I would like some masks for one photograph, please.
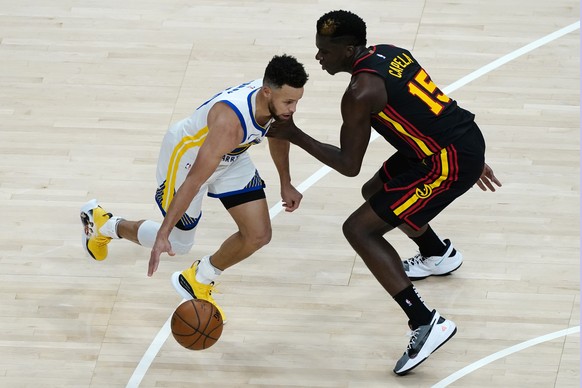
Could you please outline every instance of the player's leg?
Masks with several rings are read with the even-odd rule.
[[[422,181],[423,176],[430,175],[422,166],[416,166],[397,156],[393,156],[384,165],[377,175],[383,184],[381,189],[371,195],[368,202],[351,215],[344,225],[344,233],[374,275],[407,315],[412,333],[410,341],[406,350],[395,366],[394,372],[400,375],[407,373],[422,362],[456,333],[456,326],[453,322],[442,317],[438,312],[427,307],[405,273],[399,256],[394,249],[383,237],[385,233],[395,227],[407,230],[410,237],[422,232],[422,228],[417,227],[415,223],[405,224],[406,218],[414,208],[407,208],[421,200],[416,193],[416,182]],[[369,183],[368,188],[373,186],[378,180],[373,178]],[[425,225],[430,219],[431,213],[420,225]],[[423,203],[419,202],[419,209],[423,208]],[[416,217],[413,221],[421,220]]]
[[[120,219],[116,226],[116,233],[119,237],[133,242],[140,245],[145,245],[139,242],[139,230],[142,225],[146,222],[146,220],[134,221]],[[153,228],[156,234],[159,229],[160,224],[150,221],[151,222],[157,224],[157,226]],[[147,228],[147,226],[143,228]]]
[[[430,310],[426,305],[404,272],[399,255],[392,246],[384,237],[386,233],[394,228],[371,207],[370,203],[366,202],[347,219],[343,226],[343,231],[346,238],[379,282],[394,299],[409,318],[409,326],[413,332],[406,351],[396,365],[394,372],[398,374],[405,374],[421,363],[433,352],[452,337],[456,332],[456,326],[452,321],[442,318],[436,310]],[[400,221],[393,219],[397,226]]]
[[[384,237],[385,234],[394,228],[376,214],[368,202],[365,202],[362,206],[349,216],[343,225],[343,233],[349,243],[362,259],[375,277],[388,293],[393,297],[399,292],[412,285],[405,273],[402,267],[399,255],[389,242]]]
[[[81,220],[84,226],[83,245],[86,251],[96,260],[104,260],[109,252],[107,246],[112,239],[125,239],[148,248],[152,248],[161,223],[149,220],[130,221],[106,212],[95,200],[91,200],[81,208]],[[169,236],[169,240],[175,253],[180,254],[188,253],[194,242],[195,228],[201,216],[201,204],[207,189],[205,184],[195,197],[185,213]],[[154,196],[161,211],[165,216],[165,211],[162,206],[164,198],[165,186],[166,181],[162,181]],[[192,218],[192,214],[197,215]]]
[[[81,219],[84,227],[83,238],[83,245],[88,254],[96,260],[104,260],[108,254],[108,244],[113,239],[125,239],[148,248],[152,248],[161,223],[149,220],[133,221],[114,216],[110,213],[108,213],[98,204],[96,200],[91,200],[81,210]],[[195,224],[185,228],[180,220],[179,226],[183,229],[174,228],[169,238],[171,244],[173,249],[176,254],[186,254],[191,248],[194,242]]]
[[[388,182],[392,177],[402,173],[410,168],[410,164],[404,157],[397,153],[384,163],[383,168],[362,186],[362,195],[365,200],[369,199],[377,192],[384,189],[385,182]],[[403,232],[419,246],[421,257],[443,256],[448,250],[449,241],[448,245],[440,239],[427,223],[418,230],[414,230],[403,224],[400,228]],[[407,270],[406,263],[410,260],[405,260],[405,270]],[[413,259],[418,259],[418,253]],[[411,280],[416,280],[412,276]]]
[[[215,304],[221,313],[223,319],[226,323],[226,316],[223,310],[212,298],[213,283],[224,270],[247,258],[271,240],[271,227],[267,204],[263,188],[251,192],[232,196],[222,200],[238,227],[238,231],[226,239],[221,245],[217,251],[194,262],[191,267],[181,272],[174,273],[172,277],[172,283],[181,296],[186,299],[197,298],[205,299]]]
[[[420,252],[415,256],[403,262],[407,275],[412,279],[420,279],[430,276],[440,276],[449,274],[462,266],[463,258],[462,254],[456,250],[450,240],[443,239],[444,247],[438,242],[439,238],[427,223],[447,206],[472,187],[479,178],[483,168],[485,144],[480,130],[475,124],[473,129],[469,131],[454,143],[439,153],[426,158],[419,164],[412,167],[416,170],[426,170],[425,178],[417,185],[415,194],[418,200],[416,204],[412,206],[406,217],[412,221],[402,225],[401,230],[405,233],[419,246]]]
[[[447,269],[449,273],[459,268],[462,261],[462,257],[461,253],[454,249],[449,239],[442,240],[428,224],[423,225],[417,230],[411,228],[404,224],[399,227],[419,248],[419,252],[414,256],[403,261],[403,265],[407,275],[412,280],[419,280],[431,275],[431,271],[421,267],[426,258],[430,258],[428,262],[438,262],[443,258],[447,261],[441,269]],[[362,194],[366,200],[379,191],[384,189],[384,185],[388,184],[389,181],[409,172],[414,166],[418,161],[411,160],[401,153],[397,152],[386,161],[376,175],[365,184],[362,189]]]
[[[418,245],[421,253],[424,257],[442,255],[446,251],[445,244],[436,234],[427,223],[418,230],[414,230],[406,225],[399,226],[400,229],[412,240]],[[369,180],[362,186],[362,195],[365,200],[369,200],[376,192],[383,190],[385,182],[387,182],[390,178],[386,177],[383,171],[379,171]]]
[[[172,278],[174,287],[184,298],[191,297],[207,299],[216,304],[226,322],[224,311],[214,301],[211,296],[214,282],[224,270],[246,258],[269,242],[271,237],[271,225],[264,190],[264,183],[260,177],[254,165],[247,154],[243,154],[224,171],[208,184],[209,196],[218,197],[238,225],[238,230],[223,242],[216,252],[194,262],[192,266],[184,271],[175,273]]]
[[[224,270],[247,258],[255,252],[270,242],[272,234],[267,202],[264,196],[264,191],[261,189],[248,194],[257,199],[235,205],[231,202],[232,207],[227,207],[228,212],[232,217],[238,227],[238,231],[225,240],[216,252],[212,255],[211,262],[217,268]],[[238,196],[238,200],[248,200],[243,197]],[[235,201],[237,198],[228,198]]]

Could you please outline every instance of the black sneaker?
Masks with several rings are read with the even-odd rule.
[[[398,361],[393,371],[398,375],[403,375],[409,372],[425,360],[435,351],[453,336],[454,336],[457,330],[455,323],[442,317],[436,310],[433,310],[433,316],[430,324],[420,326],[409,334],[411,338],[407,348],[403,355]]]

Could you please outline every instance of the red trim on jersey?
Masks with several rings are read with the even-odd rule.
[[[369,57],[375,53],[376,51],[376,46],[371,46],[369,51],[368,54],[367,54],[355,61],[352,67],[353,68],[354,68],[363,60]]]
[[[414,151],[419,159],[423,159],[427,156],[410,137],[404,135],[394,128],[394,125],[388,121],[385,120],[377,114],[372,116],[390,130],[391,130],[393,134],[397,136],[404,142],[408,144],[410,148]],[[384,109],[383,113],[387,114],[387,116],[396,121],[399,121],[394,118],[388,113]]]
[[[406,130],[415,137],[423,141],[434,154],[442,149],[434,139],[425,135],[421,132],[412,124],[398,113],[393,107],[387,104],[384,110],[384,113],[405,127]]]
[[[458,178],[458,173],[459,169],[457,152],[455,146],[450,146],[446,148],[447,152],[448,176],[446,180],[438,187],[434,189],[432,193],[428,198],[424,198],[417,201],[411,206],[400,214],[400,218],[410,224],[408,220],[410,216],[419,212],[425,208],[430,202],[433,199],[442,192],[446,192],[450,187]],[[435,162],[438,160],[430,175],[435,178],[427,179],[429,181],[433,181],[441,175],[442,167],[442,163],[440,163],[440,155],[435,155],[433,158]],[[398,202],[402,204],[405,200],[409,199],[411,195],[416,195],[416,190],[411,191]],[[393,205],[390,209],[394,210],[397,206]]]
[[[390,181],[393,178],[386,167],[387,163],[385,162],[384,162],[382,167],[385,174]],[[386,184],[384,184],[385,189],[386,191]]]
[[[400,200],[391,205],[390,209],[394,211],[394,210],[413,196],[415,196],[417,188],[420,184],[424,184],[428,182],[432,182],[438,178],[442,173],[442,165],[440,162],[440,157],[433,161],[431,171],[426,175],[413,182],[409,185],[405,187],[399,187],[391,189],[385,191],[402,190],[408,190],[408,192],[401,197]],[[408,214],[410,209],[415,207],[416,203],[409,208],[402,212],[399,217],[403,218]],[[418,203],[419,201],[415,202]]]

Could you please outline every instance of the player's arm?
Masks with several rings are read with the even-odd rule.
[[[279,175],[282,201],[286,211],[290,212],[297,209],[303,196],[291,183],[290,169],[289,164],[289,156],[290,144],[288,140],[278,139],[270,137],[268,139],[270,153]]]
[[[348,176],[356,176],[360,171],[364,155],[368,145],[371,132],[371,124],[370,120],[371,114],[379,111],[386,102],[386,93],[383,84],[377,76],[365,73],[354,77],[342,99],[341,110],[343,121],[340,134],[340,147],[320,142],[316,140],[295,126],[293,122],[288,123],[293,128],[281,128],[283,133],[277,135],[277,127],[271,136],[287,138],[294,144],[300,147],[323,163],[331,167],[342,174]]]
[[[243,132],[239,119],[233,110],[225,104],[217,103],[209,112],[207,121],[209,130],[206,138],[198,153],[197,157],[184,182],[173,197],[157,235],[151,253],[148,272],[149,277],[157,270],[161,253],[166,252],[173,256],[173,252],[168,239],[173,228],[186,211],[194,197],[199,191],[202,185],[214,172],[220,163],[222,156],[236,148],[242,140]]]

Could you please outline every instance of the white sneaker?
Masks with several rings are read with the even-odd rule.
[[[445,253],[441,256],[434,256],[426,257],[419,253],[413,257],[403,261],[404,270],[410,280],[420,280],[430,276],[440,276],[447,275],[456,270],[462,265],[463,259],[462,254],[458,251],[455,250],[450,240],[446,239],[444,241],[447,248]]]
[[[409,372],[424,361],[436,350],[456,334],[457,329],[455,323],[442,317],[436,310],[433,310],[433,316],[430,324],[421,326],[410,332],[410,340],[406,350],[403,355],[398,361],[393,371],[398,375],[403,375]]]

